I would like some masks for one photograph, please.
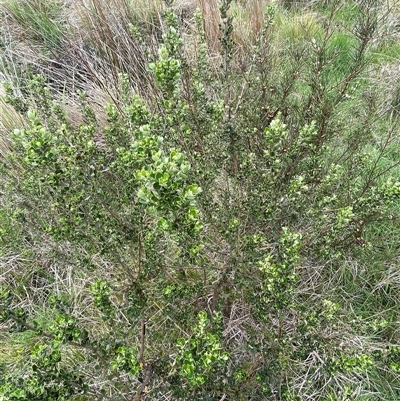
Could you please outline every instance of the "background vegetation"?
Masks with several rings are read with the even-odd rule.
[[[200,1],[0,0],[1,74],[4,84],[0,104],[0,203],[0,400],[322,400],[400,400],[399,268],[400,230],[399,58],[400,6],[394,1],[357,0],[353,1]]]

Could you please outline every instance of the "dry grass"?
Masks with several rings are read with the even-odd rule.
[[[219,30],[220,18],[218,5],[217,0],[198,0],[198,6],[202,13],[203,18],[204,30],[206,34],[208,45],[213,52],[217,51],[219,47]]]
[[[151,98],[157,93],[153,77],[148,73],[147,63],[156,57],[161,36],[165,29],[162,20],[165,5],[161,0],[141,1],[132,3],[127,0],[112,0],[108,2],[97,0],[61,1],[51,1],[45,5],[36,0],[23,1],[17,0],[4,0],[0,5],[3,39],[6,46],[3,50],[4,60],[3,67],[4,79],[12,81],[18,86],[26,77],[24,72],[27,66],[34,73],[39,73],[47,77],[57,99],[65,104],[68,116],[75,126],[79,125],[82,121],[79,110],[79,104],[73,94],[76,90],[84,90],[88,95],[88,102],[93,108],[100,122],[104,122],[103,105],[110,101],[119,104],[120,73],[127,73],[132,90],[145,98]],[[220,64],[219,50],[220,24],[219,8],[217,0],[182,0],[174,2],[174,8],[186,28],[186,45],[190,47],[194,24],[193,15],[197,6],[202,12],[207,42],[217,68]],[[264,0],[255,0],[232,4],[231,11],[236,17],[235,41],[241,44],[243,52],[254,42],[254,38],[261,28],[263,19],[263,12],[268,2]],[[5,117],[2,122],[4,131],[9,132],[15,125],[19,125],[24,119],[3,103]]]
[[[256,37],[261,31],[264,24],[264,14],[267,8],[271,3],[271,0],[252,0],[244,2],[232,4],[231,11],[231,15],[234,16],[234,40],[247,51],[254,42]]]
[[[44,6],[36,0],[30,0],[24,4],[24,14],[19,11],[19,0],[3,0],[0,7],[4,38],[8,37],[8,46],[3,51],[5,59],[9,59],[14,66],[14,71],[10,70],[7,79],[24,79],[17,71],[27,65],[35,72],[45,75],[60,93],[66,90],[70,93],[78,89],[84,90],[96,88],[95,93],[103,92],[105,96],[118,103],[119,73],[126,73],[129,77],[132,90],[145,98],[153,97],[155,90],[154,81],[147,68],[148,62],[156,57],[159,44],[165,27],[161,19],[165,6],[161,0],[140,1],[132,3],[127,0],[111,0],[107,2],[96,0],[86,0],[58,2],[54,0]],[[196,8],[201,9],[207,44],[216,64],[220,65],[220,18],[218,0],[179,0],[174,3],[174,8],[183,23],[188,40],[184,43],[190,47],[194,24],[193,15]],[[267,0],[251,0],[244,2],[232,2],[230,13],[234,18],[234,40],[238,45],[237,50],[239,59],[245,57],[255,40],[263,25],[265,9],[271,1]],[[298,26],[308,25],[308,21],[299,21]],[[288,28],[283,28],[282,36],[286,36]],[[294,27],[290,36],[297,34]],[[290,25],[291,21],[286,21],[283,25]],[[9,61],[6,68],[10,68]]]
[[[6,103],[4,99],[4,89],[0,86],[0,144],[0,156],[4,161],[9,145],[10,133],[14,132],[14,129],[23,127],[25,124],[25,119],[11,106]]]
[[[89,79],[107,91],[111,88],[117,88],[119,84],[118,75],[123,72],[127,73],[130,77],[133,88],[137,91],[141,92],[151,85],[147,70],[146,55],[138,42],[130,32],[130,25],[133,21],[132,11],[128,3],[124,0],[113,0],[107,3],[97,0],[87,2],[77,2],[73,3],[74,36],[75,40],[70,46],[75,45],[74,51],[76,60]]]

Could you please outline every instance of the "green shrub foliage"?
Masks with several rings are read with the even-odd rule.
[[[373,2],[354,2],[351,21],[338,22],[340,8],[330,3],[318,21],[311,12],[309,25],[284,25],[289,12],[272,2],[266,9],[263,26],[244,57],[236,41],[233,3],[222,1],[219,53],[209,49],[201,13],[196,11],[190,32],[169,7],[164,14],[164,29],[157,56],[148,55],[148,69],[155,83],[149,96],[132,92],[128,74],[120,73],[118,90],[100,117],[83,91],[79,93],[82,123],[76,125],[44,76],[32,74],[22,91],[8,83],[5,100],[26,117],[26,125],[12,132],[9,148],[2,160],[2,262],[0,320],[12,352],[0,360],[0,400],[360,400],[399,399],[400,346],[397,325],[395,250],[398,243],[399,199],[397,117],[370,104],[381,100],[369,85],[369,69],[380,11]],[[141,37],[140,25],[130,29]]]

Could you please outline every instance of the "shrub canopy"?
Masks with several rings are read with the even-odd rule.
[[[319,2],[297,11],[271,2],[253,39],[239,27],[246,18],[244,6],[225,0],[220,5],[218,42],[199,10],[185,19],[168,2],[156,34],[147,37],[149,27],[124,9],[123,36],[135,43],[137,68],[100,51],[88,36],[80,49],[113,78],[103,84],[85,60],[85,72],[71,82],[73,65],[64,65],[60,73],[66,86],[60,93],[61,81],[44,68],[41,75],[29,64],[5,85],[4,109],[19,116],[21,124],[6,134],[2,151],[1,244],[0,316],[2,344],[9,349],[0,359],[0,400],[9,400],[333,400],[399,399],[400,350],[397,326],[399,281],[397,261],[399,204],[398,117],[396,102],[387,103],[391,87],[374,88],[376,55],[386,44],[377,39],[391,12],[372,2]],[[68,41],[68,35],[56,35],[60,23],[48,18],[49,28],[30,27],[42,36],[34,36],[34,45]],[[112,40],[113,14],[108,11],[95,27],[108,41]],[[33,5],[15,23],[45,15]],[[97,107],[94,94],[101,86],[104,109]],[[94,0],[92,13],[101,13]]]

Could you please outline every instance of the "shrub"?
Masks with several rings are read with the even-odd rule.
[[[68,115],[57,91],[36,73],[21,87],[7,84],[5,101],[26,118],[26,126],[15,129],[2,159],[5,190],[2,196],[2,278],[0,313],[6,340],[17,353],[0,359],[0,395],[3,399],[50,400],[110,399],[161,400],[268,399],[285,400],[372,399],[370,394],[398,397],[398,354],[395,254],[377,249],[379,241],[398,249],[397,228],[399,190],[396,129],[397,117],[376,105],[380,97],[371,93],[368,68],[380,9],[368,3],[354,4],[354,27],[342,29],[336,18],[339,11],[333,4],[326,15],[311,12],[293,24],[291,41],[281,35],[288,30],[288,11],[273,3],[266,8],[263,26],[246,53],[238,52],[230,1],[221,2],[220,44],[212,46],[200,11],[195,12],[191,33],[169,6],[163,16],[164,31],[156,55],[148,54],[147,69],[153,88],[145,97],[122,64],[113,64],[114,88],[102,116],[83,90],[76,95],[80,108],[79,125]]]

